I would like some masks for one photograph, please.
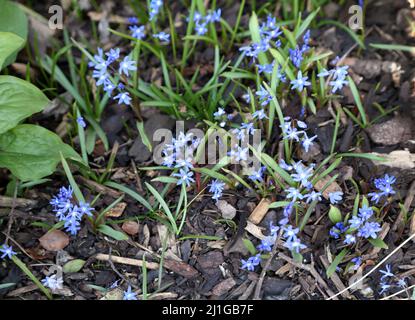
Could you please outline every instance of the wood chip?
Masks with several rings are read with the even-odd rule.
[[[102,261],[110,261],[110,260],[116,263],[134,266],[142,267],[143,265],[143,260],[141,260],[129,258],[122,257],[105,254],[96,254],[95,259]],[[155,270],[159,268],[159,264],[157,263],[151,262],[147,262],[146,260],[146,268]]]
[[[32,200],[21,198],[15,198],[3,196],[0,196],[0,207],[3,207],[10,208],[13,206],[16,208],[29,208],[34,207],[36,206],[38,202],[34,200]]]
[[[268,211],[269,210],[269,206],[271,203],[269,199],[263,198],[265,199],[262,199],[254,210],[249,217],[249,221],[255,224],[259,224],[262,220]]]
[[[236,284],[235,280],[233,278],[230,278],[226,279],[217,284],[212,290],[212,294],[219,297],[229,292]]]
[[[265,239],[265,235],[263,235],[261,228],[254,224],[248,220],[246,225],[245,230],[257,238],[261,240]]]

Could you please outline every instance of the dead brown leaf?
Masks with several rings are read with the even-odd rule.
[[[45,249],[49,251],[58,251],[66,247],[69,243],[69,237],[63,232],[59,230],[55,230],[48,232],[39,239],[41,246]]]

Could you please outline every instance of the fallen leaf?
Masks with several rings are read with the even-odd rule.
[[[122,202],[120,203],[119,203],[105,213],[105,216],[108,217],[120,217],[123,213],[127,205],[126,203]]]
[[[134,235],[138,234],[139,230],[139,225],[137,222],[133,221],[127,221],[123,223],[122,228],[123,231],[130,235]]]
[[[338,192],[338,191],[342,192],[342,190],[341,188],[336,181],[334,181],[329,185],[328,185],[326,189],[322,192],[323,197],[328,200],[329,198],[329,194],[333,192]],[[322,179],[316,182],[314,186],[315,189],[320,192],[330,180],[333,177],[327,176]]]
[[[69,243],[69,237],[63,232],[59,230],[54,230],[49,232],[48,232],[40,238],[39,239],[41,246],[45,249],[49,251],[58,251],[66,247]]]

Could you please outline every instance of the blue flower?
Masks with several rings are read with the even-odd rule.
[[[263,180],[263,174],[266,168],[263,166],[257,170],[253,170],[249,176],[247,177],[252,181],[257,181],[262,182]]]
[[[268,118],[264,110],[265,109],[261,109],[256,111],[252,114],[252,115],[254,119],[258,119],[261,120],[265,118],[268,119]]]
[[[242,265],[241,269],[245,269],[249,271],[254,271],[255,267],[260,264],[261,259],[260,258],[260,254],[258,254],[256,255],[251,257],[246,260],[241,259]]]
[[[301,164],[299,164],[294,167],[295,173],[291,175],[294,181],[297,182],[302,182],[300,183],[304,186],[308,186],[310,182],[308,180],[313,174],[313,169],[312,167],[308,167],[308,168]]]
[[[362,262],[362,258],[360,257],[356,257],[352,259],[351,258],[351,262],[355,264],[354,265],[353,269],[356,270],[359,268]]]
[[[128,92],[121,92],[113,98],[116,100],[118,100],[118,104],[123,104],[130,105],[131,103],[131,97],[130,97]]]
[[[139,22],[138,18],[136,17],[128,17],[127,20],[129,24],[138,24]]]
[[[193,176],[193,172],[180,169],[178,173],[172,175],[180,178],[177,183],[177,185],[180,185],[185,184],[186,186],[190,186],[190,182],[191,183],[196,181],[191,177]]]
[[[297,89],[301,92],[304,88],[312,84],[306,80],[308,80],[308,77],[303,77],[301,71],[298,71],[297,78],[297,79],[291,81],[292,86],[292,90]]]
[[[207,23],[204,22],[200,23],[201,22],[196,22],[195,27],[195,28],[197,35],[201,36],[205,35],[208,31],[207,27]]]
[[[152,35],[154,36],[152,37],[159,39],[161,42],[168,43],[170,42],[170,34],[168,34],[164,32],[160,32]]]
[[[356,243],[356,237],[354,235],[350,234],[346,234],[344,242],[344,244],[347,244],[348,245]]]
[[[266,237],[262,240],[260,245],[257,246],[257,249],[261,251],[266,251],[271,252],[272,250],[272,248],[275,242],[276,238],[272,236],[267,236],[269,237]]]
[[[285,242],[284,246],[288,248],[289,250],[294,251],[299,254],[300,250],[307,248],[307,246],[301,243],[300,239],[296,237],[295,237]]]
[[[376,239],[377,237],[377,232],[381,231],[381,228],[379,223],[375,222],[365,222],[364,225],[359,228],[358,231],[357,235],[361,237],[367,238],[371,238]]]
[[[331,204],[336,204],[342,201],[343,193],[344,192],[338,191],[334,192],[329,193],[329,199]]]
[[[49,288],[53,291],[57,290],[62,289],[63,282],[63,278],[61,277],[59,277],[55,274],[51,276],[47,276],[41,281],[44,286]]]
[[[363,222],[361,218],[357,216],[353,216],[352,218],[348,220],[348,222],[350,226],[350,228],[351,228],[355,229],[360,227],[361,226]]]
[[[380,285],[381,285],[381,289],[379,293],[380,294],[386,293],[391,287],[391,285],[387,283],[383,282],[381,282]]]
[[[131,290],[133,289],[129,285],[127,291],[124,291],[123,300],[138,300],[137,298],[137,294]]]
[[[215,22],[219,22],[221,17],[221,9],[216,9],[218,10],[210,12],[206,15],[205,19],[207,23]]]
[[[303,60],[303,53],[298,46],[294,49],[289,48],[289,53],[290,59],[294,65],[295,67],[300,68],[302,60]]]
[[[158,15],[160,8],[163,4],[163,1],[161,0],[152,0],[150,1],[149,16],[149,20],[151,21]]]
[[[139,40],[140,40],[144,39],[145,35],[145,26],[141,26],[133,25],[135,26],[130,26],[129,28],[131,32],[131,36]]]
[[[313,144],[313,139],[314,141],[317,137],[317,135],[314,136],[309,138],[305,132],[304,131],[304,136],[302,140],[301,139],[301,144],[305,151],[306,152],[308,152],[311,145],[312,146]]]
[[[216,179],[212,181],[210,185],[209,192],[213,193],[212,199],[217,200],[222,196],[223,190],[226,184],[218,179]]]
[[[107,63],[110,64],[115,61],[119,59],[120,53],[120,49],[118,48],[114,48],[116,49],[110,49],[110,51],[106,53],[107,59]]]
[[[97,49],[98,53],[99,54],[94,55],[94,60],[89,62],[89,67],[92,67],[97,70],[106,70],[108,63],[105,57],[104,58],[104,53],[101,47]]]
[[[261,103],[261,106],[265,106],[269,104],[269,103],[272,99],[272,97],[270,93],[264,88],[261,86],[260,85],[260,90],[256,91],[256,96],[258,96]]]
[[[270,235],[274,237],[275,237],[280,229],[280,227],[278,226],[274,226],[272,222],[270,222],[270,228],[269,226],[270,231]]]
[[[393,278],[395,276],[393,272],[391,270],[391,266],[390,264],[386,264],[386,269],[384,270],[380,270],[378,271],[384,275],[381,278],[381,280],[384,280],[388,278]]]
[[[126,56],[120,64],[119,67],[119,72],[122,76],[123,72],[128,78],[129,74],[129,71],[133,71],[137,70],[136,63],[136,61],[132,61],[130,57],[128,56]]]
[[[329,83],[332,87],[332,93],[336,93],[337,91],[342,89],[344,85],[347,85],[348,83],[348,81],[340,78],[337,79],[333,81],[330,81]]]
[[[286,237],[287,241],[289,241],[294,238],[295,238],[298,232],[299,232],[299,228],[295,228],[291,225],[289,225],[284,227],[283,228],[284,233],[283,235],[285,239]]]
[[[112,83],[112,81],[108,79],[107,78],[104,82],[103,90],[104,90],[110,97],[114,89],[116,89],[116,85]]]
[[[292,199],[292,201],[296,201],[298,199],[302,200],[304,197],[298,189],[293,187],[291,187],[286,190],[287,194],[286,198],[288,199]]]
[[[360,217],[362,221],[365,221],[371,218],[369,217],[372,217],[373,213],[373,209],[365,204],[359,210],[359,217]]]
[[[0,258],[3,259],[7,257],[7,258],[12,259],[12,255],[13,256],[17,254],[13,249],[12,247],[5,244],[3,244],[0,248],[0,253],[2,253],[2,256],[1,254]]]
[[[86,126],[86,124],[83,117],[82,116],[78,116],[76,120],[79,125],[83,128],[87,127]]]
[[[259,74],[264,73],[271,74],[273,71],[274,66],[275,62],[274,60],[273,62],[269,64],[265,64],[263,65],[259,64],[257,65]]]

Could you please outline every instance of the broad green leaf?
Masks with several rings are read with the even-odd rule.
[[[3,66],[7,60],[7,59],[13,55],[22,47],[24,43],[24,39],[23,39],[19,36],[13,33],[7,32],[0,32],[0,71],[3,67]]]
[[[369,242],[375,247],[384,249],[388,249],[388,245],[381,239],[380,238],[372,239],[370,237]]]
[[[66,273],[75,273],[80,271],[83,267],[85,263],[85,261],[81,259],[76,259],[66,263],[63,267],[63,272]]]
[[[12,76],[0,76],[0,134],[5,132],[13,128],[23,120],[31,115],[44,109],[49,102],[49,99],[36,87],[28,82]]]
[[[82,159],[71,147],[62,142],[59,136],[52,132],[44,128],[38,126],[27,124],[19,125],[5,133],[0,135],[0,167],[7,168],[18,178],[23,181],[31,181],[40,179],[53,173],[57,165],[60,161],[60,153],[66,158],[70,158],[74,160],[82,161]]]
[[[245,246],[250,253],[250,254],[254,255],[258,252],[257,251],[253,243],[248,239],[242,239],[243,242]]]
[[[342,216],[340,210],[336,207],[332,205],[330,205],[329,216],[329,220],[330,218],[331,222],[335,224],[342,221]]]
[[[115,239],[119,241],[128,240],[128,236],[121,232],[114,229],[107,225],[103,224],[98,227],[98,230],[102,233]]]
[[[26,16],[22,10],[16,4],[11,1],[4,0],[0,0],[0,32],[7,32],[12,33],[18,36],[23,40],[13,53],[2,63],[0,63],[0,69],[14,62],[16,58],[18,51],[23,48],[24,44],[26,41],[28,33],[28,21]]]

